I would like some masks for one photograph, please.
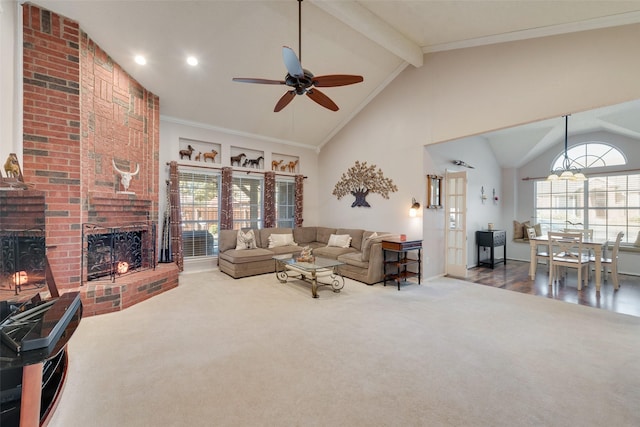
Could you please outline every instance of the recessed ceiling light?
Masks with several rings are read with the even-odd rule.
[[[198,60],[197,58],[193,56],[189,56],[187,59],[187,63],[192,66],[194,66],[198,65]]]
[[[141,65],[145,65],[146,63],[146,58],[141,55],[136,55],[135,58],[135,62]]]

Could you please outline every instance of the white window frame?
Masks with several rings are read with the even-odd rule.
[[[264,210],[264,177],[241,174],[234,174],[232,180],[232,198],[233,220],[233,229],[244,229],[248,228],[259,229],[263,228]],[[258,188],[256,193],[252,195],[247,195],[240,186],[246,184],[257,184]],[[249,200],[254,196],[257,200]]]
[[[179,190],[181,206],[181,220],[183,247],[183,254],[185,258],[191,258],[213,256],[218,255],[218,231],[220,227],[220,208],[221,174],[216,171],[186,169],[179,171]],[[212,189],[206,190],[206,185],[213,185]]]
[[[285,177],[276,179],[275,204],[276,226],[280,227],[295,228],[295,218],[296,188],[295,180],[293,178]],[[284,198],[280,191],[280,185],[286,185],[287,190],[292,189],[291,193],[288,190]],[[286,201],[281,199],[286,198]]]

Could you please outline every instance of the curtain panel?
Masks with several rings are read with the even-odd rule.
[[[295,208],[294,217],[295,227],[302,227],[303,223],[303,189],[304,175],[295,175]]]
[[[276,220],[276,199],[275,195],[276,191],[276,176],[275,172],[265,172],[264,203],[264,227],[267,228],[275,227],[277,223]]]
[[[220,226],[221,230],[229,230],[233,229],[233,204],[232,195],[233,169],[230,167],[222,167],[221,199]]]
[[[170,223],[171,247],[173,259],[177,265],[180,272],[184,270],[183,247],[183,243],[181,221],[181,207],[180,202],[179,179],[178,166],[176,161],[170,161],[170,198],[169,202],[170,206]]]

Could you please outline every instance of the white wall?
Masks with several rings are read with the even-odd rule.
[[[503,198],[501,169],[491,148],[487,141],[480,137],[471,137],[466,139],[444,143],[428,145],[425,149],[425,167],[424,174],[432,174],[445,175],[447,171],[466,171],[467,180],[467,267],[474,267],[477,263],[477,254],[475,240],[475,231],[487,229],[489,222],[493,223],[495,229],[506,229],[506,222],[502,217],[502,210]],[[463,167],[452,164],[452,160],[462,160],[474,168]],[[435,252],[439,247],[432,246],[428,240],[424,247]],[[437,223],[444,222],[446,215],[444,210],[439,210],[437,214],[443,216]],[[494,188],[499,201],[493,201],[493,192]],[[425,264],[425,270],[428,274],[431,270],[431,266]],[[482,200],[482,187],[487,200]],[[425,230],[430,225],[425,223]],[[440,271],[433,271],[434,276]],[[424,233],[431,237],[432,233]]]
[[[432,165],[423,165],[423,146],[585,110],[640,98],[640,80],[636,77],[640,66],[640,57],[637,53],[637,42],[640,38],[640,24],[431,54],[425,57],[425,65],[419,69],[408,67],[353,120],[323,148],[319,156],[321,217],[329,224],[387,230],[412,234],[423,228],[422,237],[429,248],[425,256],[425,277],[444,273],[443,219],[441,215],[424,212],[424,224],[414,224],[406,213],[412,196],[419,194],[423,204],[425,195],[425,173]],[[400,189],[388,200],[371,197],[372,209],[350,208],[350,200],[338,200],[330,194],[340,176],[356,160],[378,164]],[[507,230],[506,220],[512,217],[511,207],[507,206],[522,189],[517,185],[513,171],[499,171],[507,193],[501,202],[500,224]],[[473,165],[475,160],[462,151],[458,156]],[[482,226],[486,218],[475,220]],[[479,178],[489,180],[490,174]],[[517,214],[531,215],[529,211]]]
[[[20,8],[15,1],[1,0],[0,5],[0,56],[2,63],[0,70],[0,158],[3,164],[10,153],[16,153],[22,166],[22,150],[21,125],[22,115],[20,111],[21,107],[21,79],[16,77],[22,66],[22,62],[16,60],[19,47],[15,40],[22,37],[16,34],[16,28],[21,28],[21,17],[18,12]],[[3,169],[1,173],[5,177]]]

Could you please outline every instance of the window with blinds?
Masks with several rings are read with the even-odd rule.
[[[234,229],[249,228],[257,229],[262,228],[263,220],[263,191],[264,183],[263,178],[259,177],[243,176],[234,176],[232,180],[233,216]]]
[[[276,179],[276,192],[275,196],[276,204],[276,219],[278,227],[284,227],[293,228],[295,225],[295,220],[294,216],[295,212],[295,183],[293,179]]]
[[[179,186],[181,207],[183,242],[183,253],[185,258],[217,255],[218,251],[219,210],[220,204],[220,174],[213,171],[194,171],[186,170],[179,172]]]
[[[623,242],[632,243],[640,230],[640,174],[630,174],[628,175],[600,175],[591,177],[585,182],[565,181],[536,181],[536,221],[541,224],[544,234],[549,230],[560,230],[564,228],[582,228],[594,230],[594,238],[600,240],[614,239],[619,231],[625,231]]]

